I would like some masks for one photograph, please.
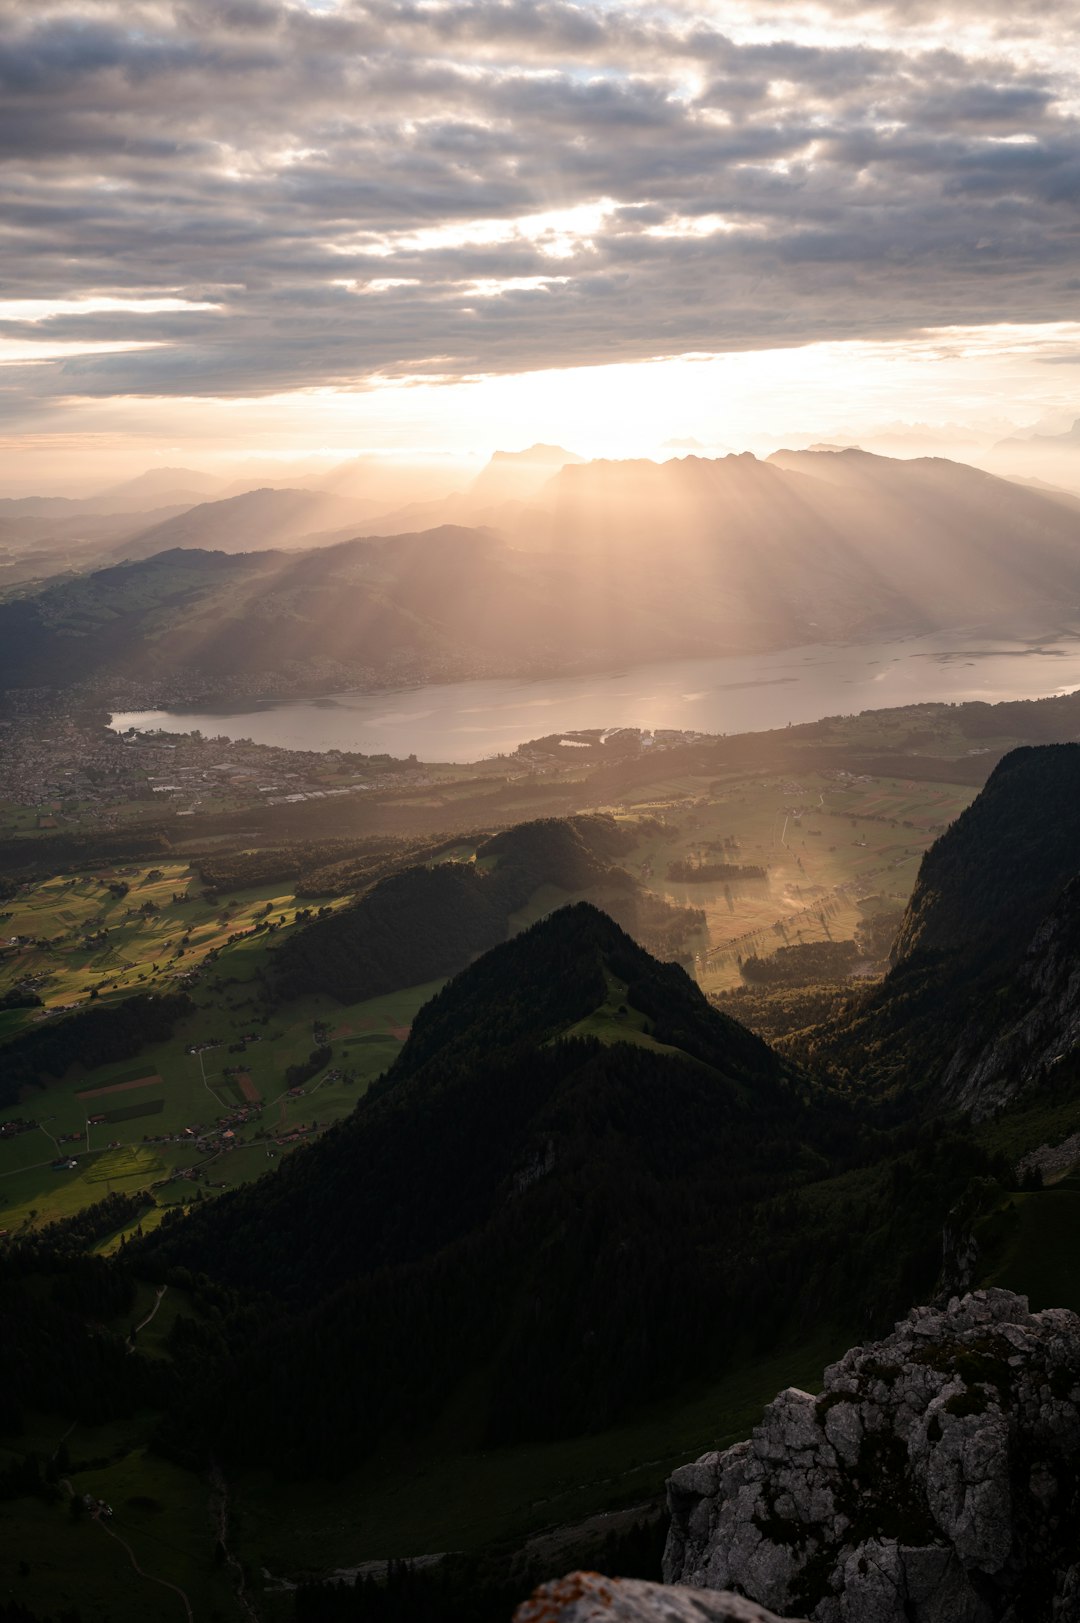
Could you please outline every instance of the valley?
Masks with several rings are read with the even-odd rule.
[[[771,0],[3,0],[0,347],[0,1623],[1080,1623],[1080,267],[1080,22],[1070,6]]]
[[[134,1266],[133,1296],[109,1322],[119,1334],[149,1318],[134,1343],[152,1385],[181,1367],[192,1384],[225,1300],[187,1279],[176,1240],[231,1197],[279,1189],[270,1272],[259,1286],[292,1299],[286,1318],[308,1314],[327,1371],[342,1331],[310,1292],[360,1236],[328,1173],[301,1195],[310,1156],[336,1157],[370,1093],[372,1124],[387,1116],[387,1077],[434,1049],[450,1065],[446,1038],[422,1035],[444,1001],[434,996],[490,939],[527,944],[583,901],[609,910],[660,957],[679,957],[714,1007],[781,1042],[796,1068],[873,995],[927,851],[953,825],[1010,742],[1076,727],[1073,699],[991,706],[921,706],[729,739],[684,738],[645,752],[635,734],[532,741],[505,780],[485,773],[366,795],[367,832],[345,833],[340,799],[261,808],[242,845],[208,812],[169,821],[157,806],[120,831],[94,812],[60,867],[48,855],[76,832],[41,828],[16,837],[25,856],[3,902],[2,1034],[12,1078],[22,1049],[151,994],[172,1011],[167,1031],[95,1064],[51,1062],[36,1087],[17,1086],[0,1111],[0,1220],[6,1248],[55,1296],[53,1250],[76,1242],[87,1266]],[[438,1582],[480,1585],[493,1619],[546,1568],[600,1561],[598,1538],[623,1537],[656,1519],[663,1480],[704,1442],[736,1440],[779,1385],[815,1386],[852,1335],[851,1278],[880,1281],[863,1310],[882,1315],[935,1272],[939,1227],[975,1172],[990,1188],[973,1216],[987,1282],[1030,1290],[1035,1303],[1076,1300],[1069,1182],[1010,1193],[1004,1167],[1080,1129],[1080,1098],[1060,1080],[1055,1093],[975,1129],[928,1137],[892,1105],[866,1137],[874,1108],[810,1089],[793,1108],[801,1126],[763,1125],[766,1143],[780,1130],[784,1151],[736,1148],[734,1119],[722,1129],[723,1165],[740,1158],[757,1229],[781,1293],[786,1279],[814,1277],[813,1310],[781,1308],[745,1278],[743,1330],[717,1361],[697,1360],[657,1390],[645,1362],[636,1388],[588,1435],[533,1436],[509,1418],[490,1433],[498,1370],[444,1336],[447,1372],[419,1429],[385,1433],[365,1408],[337,1406],[331,1482],[306,1478],[301,1492],[254,1447],[248,1427],[269,1423],[274,1458],[287,1461],[306,1410],[304,1362],[278,1334],[236,1370],[217,1428],[231,1509],[229,1538],[265,1623],[290,1623],[304,1594],[289,1585],[385,1559],[457,1550]],[[231,1614],[233,1590],[203,1544],[208,1489],[157,1400],[96,1426],[75,1400],[54,1412],[37,1383],[19,1433],[0,1434],[11,1465],[65,1442],[73,1485],[113,1504],[115,1524],[151,1577],[178,1583],[195,1606]],[[538,1080],[579,1046],[630,1085],[632,1052],[690,1082],[686,1055],[706,1055],[689,1009],[673,1020],[617,947],[595,993],[536,1007]],[[34,1570],[37,1607],[78,1602],[91,1621],[141,1616],[147,1581],[118,1610],[115,1557],[103,1528],[69,1528],[67,1505],[45,1493],[9,1502]],[[437,1180],[425,1199],[441,1232],[458,1194],[436,1195],[455,1133],[495,1133],[497,1086],[480,1118],[424,1116],[438,1158],[406,1179]],[[542,1210],[552,1130],[540,1128],[536,1150],[516,1150],[518,1172]],[[495,1086],[501,1042],[486,1011],[514,1005],[486,990],[474,1013]],[[560,817],[523,825],[505,814],[509,787]],[[386,1209],[398,1196],[374,1171],[400,1162],[384,1141],[364,1199]],[[220,1279],[262,1244],[233,1236],[214,1268]],[[410,805],[420,829],[410,837],[371,829]],[[193,1437],[216,1407],[208,1392],[183,1423]],[[291,1229],[312,1198],[331,1201],[332,1214]],[[415,1290],[405,1273],[394,1294],[407,1323]],[[534,964],[526,977],[539,997],[552,972]],[[920,1204],[893,1204],[896,1187],[923,1191]],[[161,856],[125,855],[152,836]],[[108,862],[91,860],[96,838],[110,847]],[[782,1175],[774,1197],[752,1181]],[[373,1311],[359,1281],[356,1312]]]
[[[183,545],[10,596],[0,764],[0,1291],[19,1330],[0,1366],[0,1479],[36,1617],[77,1608],[79,1623],[136,1623],[151,1603],[190,1617],[312,1623],[355,1623],[502,1623],[530,1585],[574,1564],[656,1575],[669,1476],[698,1452],[743,1438],[779,1386],[817,1387],[846,1347],[949,1282],[1028,1291],[1035,1307],[1080,1303],[1071,1151],[1080,1123],[1077,1076],[1046,1047],[1070,1017],[1068,876],[1080,867],[1070,821],[1080,696],[1066,689],[1076,649],[1065,611],[1052,637],[942,630],[925,603],[846,646],[813,643],[803,622],[746,622],[739,651],[682,661],[697,634],[669,591],[651,600],[629,489],[649,508],[651,474],[622,471],[622,636],[658,661],[609,670],[622,645],[544,640],[575,564],[549,551],[541,517],[517,514],[513,542],[465,529],[246,554]],[[569,464],[567,528],[601,570],[606,471]],[[895,472],[871,463],[829,466],[837,488],[866,479],[882,502],[942,480],[973,499],[948,469]],[[702,591],[705,536],[687,519],[673,581]],[[754,485],[782,489],[764,466],[666,474]],[[1022,946],[1040,919],[1048,946],[1042,982],[1026,969]],[[231,517],[198,509],[163,524],[173,538]],[[225,697],[228,712],[129,709]],[[1012,1026],[983,1033],[982,1007],[1011,1009]],[[1060,566],[1056,525],[1043,512],[1047,565]],[[517,603],[494,631],[492,602]]]
[[[0,1109],[0,1129],[32,1116],[38,1128],[0,1139],[0,1227],[48,1223],[114,1188],[124,1191],[153,1183],[160,1204],[243,1181],[264,1171],[267,1152],[287,1153],[313,1118],[324,1127],[351,1110],[361,1089],[390,1062],[407,1033],[413,1015],[438,985],[407,985],[381,997],[342,1004],[318,992],[283,1002],[269,996],[265,979],[271,956],[315,914],[348,906],[348,895],[317,895],[284,880],[208,891],[197,859],[144,866],[125,863],[27,882],[0,906],[0,999],[28,991],[41,1005],[0,1010],[0,1031],[7,1040],[77,1007],[103,1008],[136,992],[185,990],[196,1005],[167,1039],[144,1048],[137,1059],[81,1069]],[[620,865],[662,903],[680,910],[685,922],[678,950],[706,992],[720,994],[741,987],[740,961],[783,945],[850,940],[863,920],[903,909],[927,843],[972,797],[966,786],[812,774],[804,780],[750,775],[722,784],[689,774],[649,788],[648,799],[631,799],[614,814],[629,840]],[[516,930],[587,893],[604,902],[605,890],[558,883],[558,874],[544,880],[509,921]],[[735,866],[762,866],[764,879],[679,882],[667,877],[671,865],[714,861],[714,847]],[[158,1162],[151,1179],[137,1166],[101,1183],[100,1163],[108,1144],[140,1145],[148,1141]],[[319,1047],[319,1030],[332,1058],[298,1092],[284,1087],[284,1073]],[[454,860],[469,861],[479,842],[474,836],[453,847]],[[77,1158],[78,1169],[53,1171],[61,1154]],[[231,1138],[222,1144],[217,1118],[228,1116]]]

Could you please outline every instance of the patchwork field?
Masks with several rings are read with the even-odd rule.
[[[292,891],[280,885],[255,886],[218,898],[208,895],[190,865],[174,862],[151,866],[107,868],[77,875],[61,874],[24,888],[5,904],[0,934],[0,997],[19,986],[35,991],[47,1009],[58,1010],[83,1001],[92,994],[106,1000],[170,986],[194,974],[211,951],[231,955],[239,950],[250,973],[269,936],[293,922],[299,905]],[[37,1012],[17,1010],[12,1030],[33,1020]]]
[[[118,1080],[110,1084],[79,1090],[78,1098],[87,1099],[156,1086],[162,1085],[162,1078],[155,1073],[128,1080]]]
[[[269,885],[208,898],[192,867],[176,862],[54,876],[22,890],[6,904],[0,948],[0,993],[32,987],[53,1012],[96,996],[117,999],[138,990],[187,987],[197,1008],[168,1042],[148,1046],[134,1061],[70,1073],[0,1113],[0,1122],[31,1118],[34,1129],[0,1141],[0,1230],[69,1215],[108,1191],[152,1185],[160,1203],[178,1203],[259,1176],[282,1154],[342,1116],[399,1052],[416,1012],[441,983],[415,987],[348,1008],[317,994],[271,1010],[261,981],[270,945],[295,924],[302,905],[288,888]],[[715,993],[740,984],[740,961],[790,943],[851,938],[861,919],[905,905],[924,849],[975,795],[969,787],[834,773],[792,777],[683,778],[649,786],[648,799],[628,799],[609,809],[641,833],[635,847],[619,860],[645,887],[670,903],[703,911],[706,925],[691,938],[694,971],[704,990]],[[668,877],[673,864],[716,865],[764,870],[764,877],[715,882]],[[577,897],[545,884],[510,922],[516,931]],[[288,1087],[285,1072],[326,1042],[331,1061],[297,1091]],[[600,1036],[641,1041],[641,1034],[615,1009]],[[0,1014],[6,1036],[44,1016],[38,1008]],[[144,1147],[147,1159],[117,1160],[119,1150]],[[474,848],[464,843],[452,855],[468,861]]]
[[[111,1191],[153,1187],[158,1202],[173,1204],[256,1177],[300,1142],[348,1112],[373,1078],[393,1062],[417,1010],[439,987],[437,982],[346,1008],[316,995],[267,1013],[258,976],[266,961],[266,934],[227,939],[264,915],[269,897],[267,886],[238,893],[227,910],[228,931],[222,941],[221,908],[208,909],[192,871],[173,865],[149,889],[196,896],[186,903],[165,899],[149,924],[122,920],[148,965],[125,990],[182,985],[192,953],[179,962],[150,957],[177,927],[161,916],[182,912],[201,965],[210,946],[218,944],[220,954],[189,982],[197,1011],[179,1026],[171,1040],[146,1047],[138,1060],[71,1072],[0,1112],[0,1122],[33,1119],[34,1129],[0,1141],[0,1229],[14,1230],[70,1215]],[[36,943],[30,951],[0,965],[0,992],[16,983],[28,960],[45,963],[49,979],[40,989],[49,1006],[68,1001],[86,971],[75,943],[54,953]],[[56,916],[55,888],[97,907],[110,879],[98,875],[49,881],[15,898],[6,930],[35,923],[43,931]],[[290,1093],[285,1078],[287,1066],[305,1061],[317,1044],[315,1028],[356,1032],[363,1040],[331,1039],[332,1061],[298,1092]],[[292,893],[274,895],[275,916],[291,919],[298,905]],[[41,1011],[21,1011],[25,1023]]]

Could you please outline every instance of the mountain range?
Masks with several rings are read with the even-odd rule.
[[[40,588],[0,606],[0,681],[4,686],[110,682],[135,676],[165,683],[182,673],[225,688],[239,676],[297,687],[335,680],[378,685],[391,680],[605,668],[630,660],[695,657],[977,625],[1004,631],[1061,629],[1080,611],[1080,552],[1076,511],[1051,495],[938,459],[898,462],[853,451],[821,451],[666,462],[566,463],[530,504],[514,505],[504,529],[453,526],[290,553],[259,550],[235,555],[172,546],[142,560]],[[308,492],[266,491],[216,503],[168,520],[131,548],[226,534],[237,516],[264,511],[262,535],[296,532],[330,511]]]
[[[203,501],[150,526],[109,549],[116,559],[140,559],[180,547],[227,552],[258,552],[283,547],[315,544],[315,531],[334,531],[356,524],[374,503],[339,498],[319,491],[265,487],[224,498]]]
[[[995,466],[1010,475],[1045,479],[1076,494],[1080,494],[1080,419],[1075,419],[1068,429],[1058,432],[1039,432],[1007,438],[994,445],[991,454]]]

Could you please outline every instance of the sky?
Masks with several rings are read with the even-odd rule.
[[[156,465],[335,460],[363,451],[473,458],[547,439],[589,455],[665,455],[849,439],[973,453],[1021,429],[1063,430],[1080,411],[1080,9],[1054,0],[822,0],[652,4],[606,0],[0,0],[0,488],[61,489]]]

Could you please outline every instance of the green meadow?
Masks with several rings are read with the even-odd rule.
[[[287,885],[263,885],[209,897],[190,864],[174,862],[106,867],[52,876],[24,888],[5,904],[0,939],[0,994],[29,985],[55,1019],[66,1007],[148,991],[187,988],[197,1008],[166,1042],[149,1045],[133,1060],[88,1071],[77,1067],[0,1113],[0,1122],[20,1116],[36,1119],[35,1130],[0,1141],[0,1229],[13,1230],[70,1214],[113,1190],[132,1191],[152,1185],[165,1205],[190,1200],[194,1185],[178,1175],[197,1165],[205,1194],[255,1178],[291,1147],[273,1141],[300,1129],[319,1131],[348,1112],[371,1081],[392,1063],[418,1009],[438,988],[438,982],[345,1007],[320,994],[271,1007],[263,978],[273,946],[306,908]],[[678,778],[649,785],[648,799],[627,797],[611,810],[640,836],[620,862],[641,884],[670,903],[704,911],[706,927],[694,937],[695,974],[707,993],[740,984],[740,959],[801,941],[849,939],[867,914],[906,904],[924,849],[974,796],[967,786],[812,773]],[[724,883],[668,880],[671,863],[719,861],[764,868],[766,878]],[[254,1111],[222,1153],[199,1157],[190,1142],[201,1131],[253,1104]],[[544,884],[509,922],[514,932],[578,895]],[[589,1029],[607,1040],[651,1041],[614,1001]],[[285,1076],[323,1041],[333,1053],[328,1065],[291,1098]],[[39,1008],[0,1012],[0,1036],[11,1036],[43,1017]],[[468,860],[476,846],[467,840],[448,856]],[[59,1158],[76,1160],[76,1167],[53,1170]],[[118,1154],[142,1146],[146,1156]]]
[[[819,1391],[824,1367],[843,1351],[849,1339],[824,1328],[814,1340],[754,1359],[746,1349],[733,1349],[732,1370],[697,1392],[647,1407],[605,1433],[516,1447],[466,1451],[460,1441],[472,1426],[469,1392],[461,1392],[447,1410],[434,1447],[421,1459],[404,1444],[378,1452],[358,1473],[333,1486],[306,1482],[301,1494],[265,1475],[237,1481],[238,1540],[250,1564],[281,1572],[303,1566],[325,1571],[395,1554],[418,1555],[442,1549],[473,1550],[501,1540],[521,1540],[543,1528],[562,1528],[596,1512],[638,1505],[659,1495],[672,1469],[710,1448],[721,1448],[749,1434],[766,1404],[787,1384]],[[258,1518],[243,1518],[244,1502],[258,1502]]]
[[[83,946],[87,931],[113,919],[118,943],[108,954],[117,984],[107,983],[99,997],[186,985],[196,1007],[169,1040],[146,1046],[136,1059],[86,1070],[78,1066],[0,1112],[0,1121],[35,1118],[37,1128],[0,1141],[0,1228],[13,1229],[70,1215],[113,1190],[131,1192],[150,1185],[165,1204],[190,1199],[192,1184],[174,1175],[199,1163],[207,1192],[257,1177],[280,1152],[272,1139],[316,1122],[320,1128],[348,1113],[371,1080],[393,1061],[417,1011],[441,983],[416,987],[347,1007],[326,996],[311,996],[268,1010],[261,979],[272,937],[268,932],[227,940],[267,916],[291,926],[299,904],[294,895],[263,885],[209,904],[190,869],[173,863],[158,871],[124,869],[125,898],[108,893],[114,871],[51,878],[12,899],[4,931],[38,937],[34,945],[10,953],[0,966],[0,993],[42,972],[39,992],[49,1009],[84,1001],[93,979],[111,968]],[[259,1105],[249,1120],[236,1128],[231,1148],[208,1159],[192,1150],[191,1137],[253,1101]],[[317,1044],[316,1028],[327,1031],[333,1058],[295,1097],[289,1097],[286,1068],[306,1060]],[[40,1017],[40,1010],[18,1011],[23,1025]],[[58,1159],[75,1159],[76,1167],[53,1170]],[[226,1074],[226,1067],[242,1070],[244,1082]],[[147,899],[157,911],[142,915]],[[138,917],[126,916],[134,901]]]

